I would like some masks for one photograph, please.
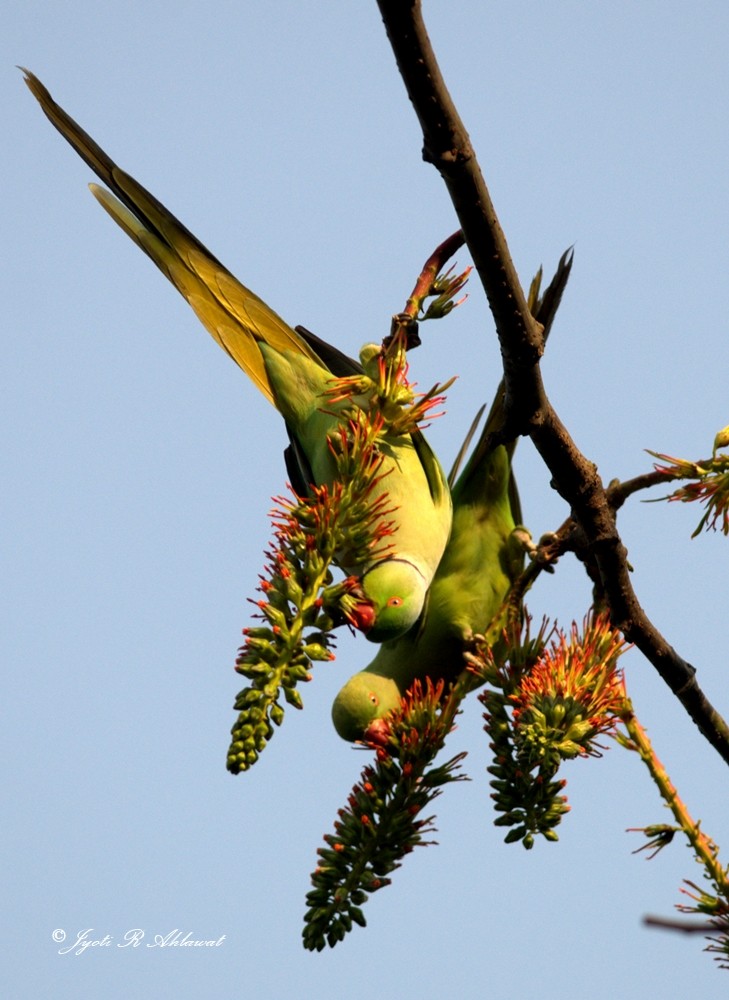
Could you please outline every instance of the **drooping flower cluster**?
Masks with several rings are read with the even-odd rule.
[[[528,673],[521,678],[516,691],[510,695],[518,757],[527,767],[542,766],[556,769],[562,760],[585,755],[600,756],[595,740],[602,733],[613,732],[626,697],[622,673],[616,669],[616,663],[625,646],[622,636],[613,629],[604,616],[584,622],[582,636],[574,622],[569,638],[563,634],[553,642]]]
[[[347,472],[331,485],[313,488],[311,498],[280,499],[271,514],[276,544],[267,552],[267,566],[258,588],[263,597],[255,602],[262,624],[244,629],[245,641],[236,663],[236,670],[253,683],[237,696],[234,708],[240,713],[233,728],[227,763],[229,771],[237,774],[253,765],[284,716],[281,694],[290,706],[303,707],[296,685],[309,680],[312,661],[333,660],[331,630],[346,620],[359,625],[358,616],[369,610],[353,576],[334,584],[331,567],[334,560],[365,562],[385,550],[391,529],[386,494],[371,498],[373,488],[380,480],[381,458],[375,447],[377,428],[360,419],[343,428],[334,452],[338,465]]]
[[[606,617],[599,615],[586,618],[581,635],[575,624],[568,637],[560,633],[549,646],[546,622],[533,640],[529,634],[528,620],[524,636],[515,637],[507,654],[508,661],[497,670],[498,681],[495,690],[485,690],[479,697],[485,707],[485,727],[490,736],[494,762],[489,769],[498,825],[509,827],[506,842],[521,841],[527,849],[533,846],[535,833],[549,840],[557,840],[555,828],[569,809],[562,791],[566,782],[555,777],[563,760],[581,756],[599,756],[598,735],[615,731],[625,699],[623,679],[615,664],[625,647],[621,636],[611,627]],[[482,658],[487,659],[490,651],[481,649]],[[493,679],[493,662],[489,671]]]
[[[425,835],[434,829],[432,816],[422,818],[422,810],[438,796],[444,784],[462,778],[457,772],[463,753],[436,767],[430,767],[452,727],[460,695],[443,697],[443,681],[434,686],[428,679],[424,688],[417,680],[403,700],[401,707],[388,717],[387,726],[378,730],[375,764],[367,765],[335,822],[334,833],[325,835],[326,847],[319,849],[319,864],[312,876],[313,889],[308,893],[303,937],[305,948],[321,951],[327,944],[332,948],[356,924],[365,927],[366,921],[361,908],[370,894],[390,884],[390,875],[400,866],[402,858],[415,847],[426,845]]]

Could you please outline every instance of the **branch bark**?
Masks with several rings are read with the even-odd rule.
[[[616,516],[595,465],[580,452],[547,397],[539,367],[544,344],[541,327],[532,317],[470,139],[445,85],[423,22],[420,0],[377,0],[396,61],[423,132],[423,158],[436,167],[445,182],[494,317],[503,363],[506,393],[506,426],[510,435],[528,434],[550,471],[554,486],[570,507],[571,514],[587,540],[587,546],[597,569],[613,623],[651,662],[711,745],[729,764],[729,727],[698,686],[695,668],[672,648],[645,614],[632,587],[626,551],[617,529]]]

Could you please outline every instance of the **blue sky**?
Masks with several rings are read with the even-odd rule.
[[[283,424],[151,264],[99,209],[85,187],[92,174],[46,122],[14,66],[26,64],[111,155],[169,206],[230,269],[292,323],[303,323],[350,353],[383,335],[431,250],[458,226],[437,172],[421,161],[419,133],[374,3],[88,3],[12,5],[0,43],[7,149],[1,161],[7,257],[0,276],[5,315],[3,548],[8,586],[3,633],[6,703],[3,735],[10,804],[5,824],[4,995],[72,997],[348,996],[557,998],[723,995],[727,985],[698,941],[645,930],[643,913],[672,914],[681,881],[701,874],[681,843],[647,864],[624,829],[668,819],[638,761],[619,749],[566,768],[571,809],[556,845],[506,846],[492,819],[479,705],[468,703],[448,749],[468,751],[469,782],[449,787],[437,803],[439,845],[415,852],[366,910],[368,924],[330,952],[311,956],[300,945],[301,918],[316,851],[366,759],[334,734],[328,708],[341,683],[373,655],[363,638],[341,637],[336,663],[321,666],[253,772],[233,779],[224,767],[233,698],[242,684],[232,667],[269,535],[269,498],[283,490]],[[728,72],[725,49],[729,18],[723,3],[558,3],[426,5],[426,17],[444,75],[468,127],[523,281],[574,243],[576,265],[543,363],[547,388],[563,421],[607,481],[649,469],[645,447],[695,459],[709,454],[714,433],[727,423]],[[665,636],[695,665],[708,696],[727,714],[724,626],[728,542],[720,535],[689,539],[700,514],[687,506],[631,502],[619,518],[640,598]],[[423,388],[457,373],[447,409],[428,436],[447,466],[474,414],[498,384],[498,349],[484,296],[474,280],[467,303],[445,322],[427,327],[410,371]],[[729,851],[727,772],[647,663],[633,652],[625,658],[629,690],[659,754],[704,829]],[[202,951],[97,948],[93,953],[60,955],[52,931],[119,939],[129,929],[226,939],[219,948]],[[517,466],[526,522],[536,536],[561,524],[566,512],[529,443],[518,447]],[[530,609],[568,624],[588,608],[590,588],[572,559],[533,592]]]

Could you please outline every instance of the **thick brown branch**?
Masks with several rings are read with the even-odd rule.
[[[552,475],[552,483],[571,508],[573,518],[584,533],[591,558],[596,564],[614,625],[640,649],[677,696],[706,738],[729,764],[729,728],[698,687],[694,668],[677,654],[647,618],[633,590],[625,548],[618,533],[615,515],[595,466],[581,454],[549,402],[543,386],[539,364],[543,346],[542,330],[532,317],[508,251],[508,247],[466,131],[444,83],[423,22],[420,0],[377,0],[401,74],[423,130],[425,160],[434,164],[445,181],[493,314],[502,352],[506,393],[506,418],[510,433],[528,433]]]

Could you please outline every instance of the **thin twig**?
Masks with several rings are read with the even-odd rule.
[[[433,283],[447,262],[465,243],[463,232],[459,229],[438,246],[425,263],[413,290],[408,298],[406,306],[403,312],[413,319],[417,319],[419,310],[423,300],[429,293]]]
[[[699,923],[659,917],[657,916],[648,915],[643,918],[643,924],[647,926],[689,934],[716,934],[718,930],[717,926],[711,923]]]
[[[607,489],[607,495],[608,501],[613,510],[618,510],[629,497],[639,491],[672,482],[686,477],[678,470],[673,474],[664,466],[622,482],[618,481],[611,482]],[[712,463],[713,459],[707,459],[693,464],[698,468],[710,468]]]

